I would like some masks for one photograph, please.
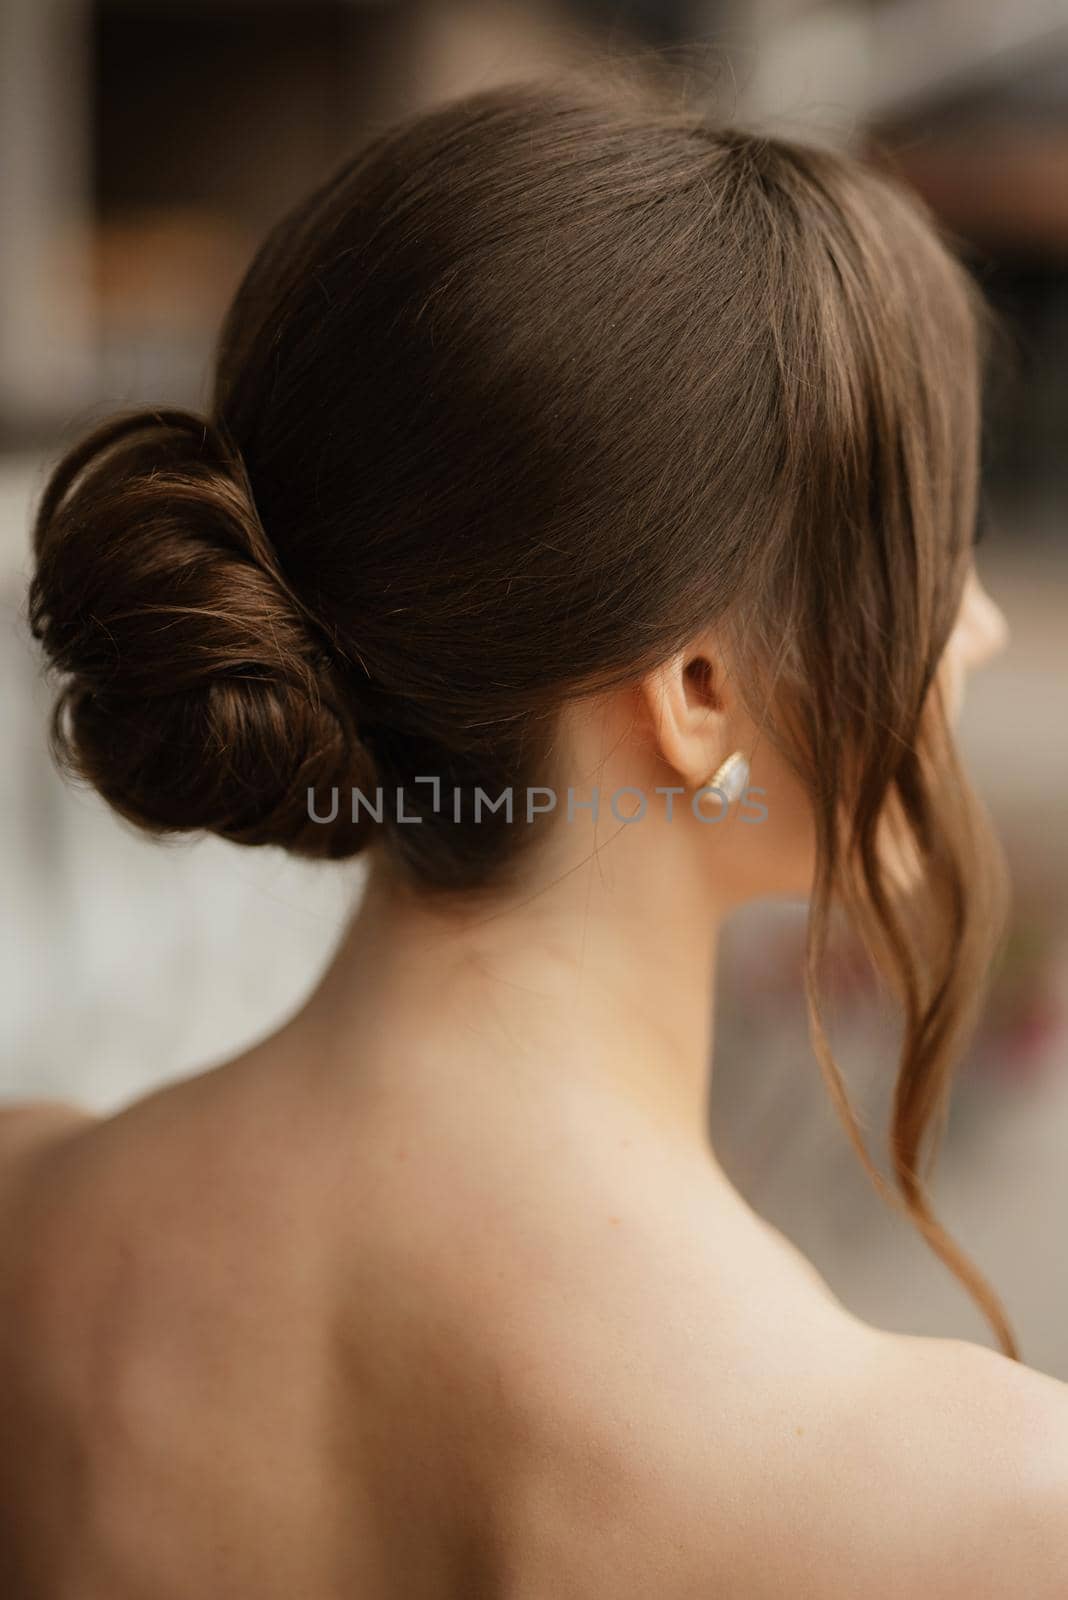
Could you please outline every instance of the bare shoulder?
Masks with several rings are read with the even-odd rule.
[[[106,1125],[107,1119],[65,1100],[36,1099],[0,1106],[0,1321],[4,1331],[3,1350],[8,1364],[18,1349],[24,1353],[33,1346],[32,1336],[27,1337],[29,1320],[38,1300],[38,1286],[60,1275],[54,1241],[62,1226],[56,1227],[71,1189],[70,1174],[81,1167],[99,1129]],[[88,1213],[79,1206],[76,1218],[86,1227],[82,1235],[87,1253],[93,1248]]]
[[[173,1242],[184,1234],[210,1242],[219,1215],[235,1216],[234,1193],[251,1163],[241,1160],[240,1117],[225,1072],[215,1070],[161,1086],[108,1115],[98,1115],[63,1101],[37,1100],[0,1109],[0,1311],[10,1312],[10,1327],[21,1329],[21,1343],[28,1349],[38,1343],[39,1323],[75,1330],[104,1285],[114,1286],[117,1271],[129,1278],[139,1264],[160,1255],[173,1263],[178,1257]],[[246,1121],[246,1144],[254,1135],[255,1099],[239,1096]],[[164,1238],[172,1243],[161,1253],[157,1247]]]
[[[889,1335],[846,1318],[838,1332],[828,1323],[817,1347],[784,1333],[785,1362],[794,1376],[784,1392],[777,1373],[755,1372],[746,1408],[755,1421],[751,1436],[733,1452],[726,1478],[715,1472],[716,1491],[727,1488],[736,1507],[736,1532],[727,1528],[727,1574],[740,1591],[755,1596],[802,1592],[822,1600],[927,1600],[1063,1600],[1068,1593],[1068,1386],[966,1341]]]
[[[11,1283],[14,1257],[20,1244],[24,1246],[27,1224],[27,1203],[35,1185],[35,1172],[48,1154],[65,1146],[98,1123],[99,1117],[63,1100],[38,1099],[0,1105],[0,1306]]]
[[[46,1175],[52,1165],[64,1166],[68,1155],[100,1121],[93,1114],[56,1099],[4,1105],[0,1110],[0,1390],[3,1394],[4,1426],[0,1430],[0,1567],[7,1582],[21,1571],[21,1546],[26,1539],[38,1536],[57,1486],[55,1473],[44,1483],[34,1469],[33,1446],[47,1431],[40,1401],[43,1391],[39,1361],[40,1306],[47,1300],[59,1304],[50,1286],[62,1277],[47,1221],[55,1197]]]
[[[9,1177],[25,1159],[29,1159],[51,1141],[93,1124],[99,1120],[96,1115],[69,1102],[59,1099],[36,1099],[0,1104],[0,1192]]]
[[[875,1334],[861,1413],[854,1426],[846,1426],[845,1454],[864,1485],[863,1501],[849,1512],[869,1527],[868,1549],[892,1562],[901,1586],[886,1591],[873,1571],[871,1593],[922,1593],[931,1600],[975,1600],[1020,1594],[1032,1600],[1060,1600],[1068,1591],[1068,1386],[994,1352],[962,1340]]]

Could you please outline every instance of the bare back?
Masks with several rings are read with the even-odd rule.
[[[2,1589],[11,1599],[248,1596],[278,1600],[664,1597],[1063,1594],[1068,1573],[1051,1531],[1068,1502],[1066,1405],[1061,1387],[969,1345],[883,1336],[853,1320],[788,1244],[692,1165],[579,1098],[565,1116],[541,1117],[513,1091],[472,1104],[397,1099],[375,1072],[348,1079],[293,1064],[283,1037],[236,1063],[149,1097],[117,1118],[51,1132],[2,1184],[4,1424],[0,1453]]]

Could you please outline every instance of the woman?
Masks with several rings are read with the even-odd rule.
[[[1068,1590],[1068,1403],[1063,1386],[977,1345],[883,1333],[853,1318],[788,1242],[750,1211],[721,1171],[705,1133],[709,1010],[718,928],[732,908],[759,895],[810,895],[809,989],[817,1053],[850,1133],[863,1148],[819,1021],[819,977],[832,909],[846,908],[902,1002],[905,1028],[890,1144],[902,1203],[983,1306],[1006,1355],[1015,1352],[998,1300],[930,1214],[922,1177],[997,930],[996,860],[946,732],[964,672],[1002,642],[1003,621],[973,575],[982,371],[990,331],[977,292],[919,204],[891,179],[839,155],[708,123],[643,93],[576,82],[485,91],[385,134],[274,230],[241,287],[224,329],[211,416],[151,412],[105,425],[58,466],[39,511],[31,623],[60,675],[59,751],[125,818],[161,834],[195,829],[320,857],[369,857],[368,891],[332,966],[296,1017],[239,1058],[99,1119],[45,1104],[9,1111],[2,1132],[3,1594],[18,1597],[524,1597],[1062,1597]]]

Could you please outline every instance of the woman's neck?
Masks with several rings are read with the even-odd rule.
[[[366,1034],[412,1040],[413,1031],[447,1052],[454,1037],[459,1048],[483,1054],[496,1070],[534,1065],[546,1096],[587,1086],[633,1102],[670,1136],[707,1145],[707,1102],[710,1068],[715,949],[721,914],[709,900],[708,885],[683,862],[673,861],[670,840],[658,851],[620,837],[606,849],[580,854],[573,864],[548,856],[539,877],[517,891],[495,896],[438,897],[411,891],[382,861],[373,864],[362,903],[323,981],[305,1009],[304,1017],[352,1039],[354,1059]]]

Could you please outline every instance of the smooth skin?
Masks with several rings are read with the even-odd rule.
[[[1062,1600],[1068,1592],[1068,1387],[964,1341],[889,1335],[852,1317],[805,1259],[747,1206],[721,1170],[706,1133],[711,993],[718,925],[734,906],[757,895],[803,891],[813,866],[805,798],[740,709],[708,636],[638,685],[566,711],[560,739],[573,786],[697,786],[732,749],[745,750],[770,811],[763,826],[699,824],[682,797],[670,823],[653,806],[639,824],[581,810],[552,828],[521,888],[487,898],[426,901],[376,863],[354,925],[310,1000],[282,1029],[235,1061],[170,1086],[103,1120],[50,1103],[0,1114],[0,1590],[11,1600],[679,1600],[876,1600]],[[1001,615],[972,578],[944,667],[948,695],[1005,637]]]

